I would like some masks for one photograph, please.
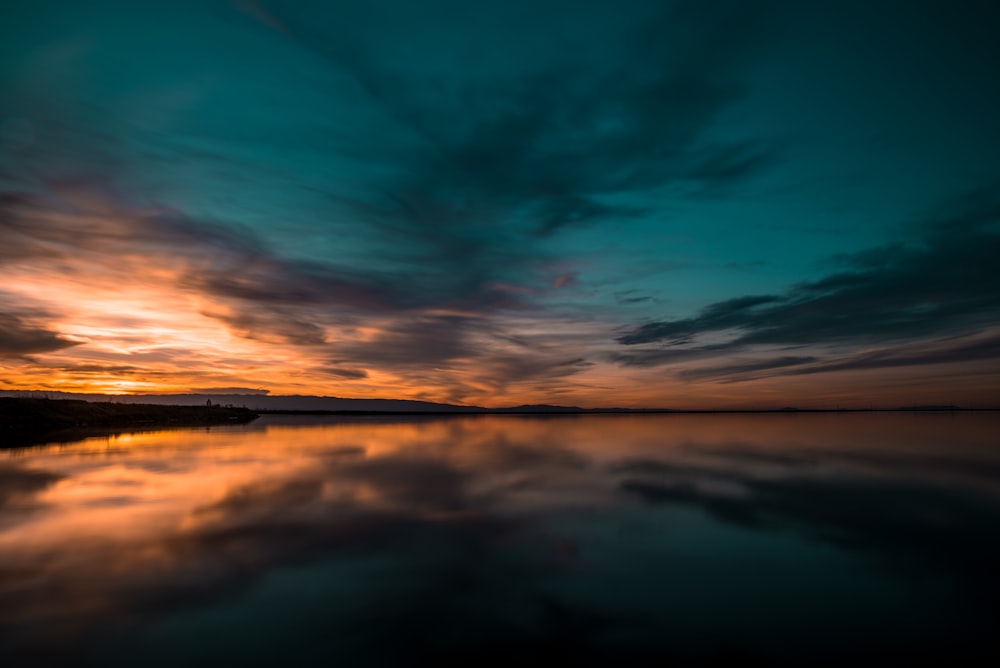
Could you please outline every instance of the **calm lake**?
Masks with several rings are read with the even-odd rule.
[[[264,417],[247,426],[141,433],[0,452],[0,665],[199,666],[615,665],[835,665],[900,661],[905,665],[1000,664],[1000,414],[889,414],[492,416],[405,418]]]

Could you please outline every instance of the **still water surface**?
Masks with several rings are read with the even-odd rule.
[[[1000,414],[668,415],[353,419],[267,417],[246,426],[123,435],[0,453],[0,665],[169,666],[621,665],[835,665],[903,660],[906,665],[1000,664]]]

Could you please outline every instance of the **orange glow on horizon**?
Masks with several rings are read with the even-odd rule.
[[[2,297],[25,312],[20,321],[55,338],[50,350],[0,357],[0,389],[109,394],[166,394],[212,392],[218,388],[264,390],[273,395],[305,395],[419,400],[495,407],[542,403],[591,407],[739,408],[770,407],[860,407],[942,402],[975,406],[995,385],[995,372],[976,362],[924,368],[917,383],[910,368],[899,368],[751,379],[740,383],[677,380],[677,373],[700,362],[681,362],[659,367],[627,367],[614,362],[616,323],[509,313],[476,315],[455,307],[435,306],[401,315],[390,311],[344,317],[338,304],[258,304],[238,292],[245,287],[242,275],[275,260],[236,255],[222,247],[217,258],[207,247],[190,249],[160,231],[159,210],[134,210],[70,190],[66,197],[72,212],[34,209],[17,229],[28,255],[6,259]],[[410,318],[477,317],[483,326],[465,335],[464,346],[450,355],[421,359],[422,350],[411,351],[415,359],[357,360],[340,351],[394,340]],[[309,339],[295,340],[283,325],[298,318],[316,330]],[[210,278],[231,280],[236,287],[231,295],[206,289],[206,270]],[[954,388],[946,398],[941,396],[940,387]]]

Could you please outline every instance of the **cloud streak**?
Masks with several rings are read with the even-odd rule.
[[[921,236],[912,242],[889,245],[836,258],[846,269],[817,280],[801,283],[780,294],[740,296],[709,305],[694,317],[650,322],[636,327],[616,339],[619,343],[639,350],[616,355],[618,362],[627,366],[652,366],[718,357],[765,346],[793,350],[806,346],[850,346],[927,341],[929,337],[972,333],[989,328],[1000,319],[1000,281],[989,260],[1000,251],[1000,209],[995,191],[977,193],[961,202],[961,208],[921,224]],[[837,354],[829,360],[812,355],[788,355],[764,360],[682,371],[681,376],[688,379],[743,377],[766,370],[775,374],[799,374],[958,362],[1000,357],[994,339],[990,338],[927,345],[924,351],[908,348]],[[706,342],[709,336],[726,339],[717,343]]]
[[[893,165],[966,164],[968,175],[893,190],[878,152],[896,150],[888,139],[861,158],[842,147],[866,144],[886,127],[908,129],[873,107],[849,137],[837,124],[854,113],[817,100],[862,99],[878,108],[878,71],[897,71],[888,52],[857,68],[847,55],[828,73],[822,42],[840,24],[872,28],[879,17],[853,21],[853,8],[804,9],[783,0],[632,2],[471,3],[443,0],[416,7],[396,0],[317,2],[242,0],[217,7],[181,0],[134,11],[103,5],[85,18],[67,5],[64,22],[50,22],[29,6],[9,14],[0,78],[0,266],[10,298],[0,304],[1,388],[98,391],[180,391],[216,387],[265,387],[277,394],[349,394],[492,404],[550,403],[656,405],[733,403],[723,384],[812,377],[824,371],[919,376],[921,368],[996,359],[985,339],[1000,319],[990,258],[997,252],[996,199],[986,192],[924,225],[888,232],[911,209],[996,171],[974,157],[927,155]],[[820,276],[815,230],[824,230],[840,268]],[[871,158],[871,172],[854,179],[848,172]],[[929,53],[918,40],[899,54]],[[913,61],[914,80],[934,79]]]

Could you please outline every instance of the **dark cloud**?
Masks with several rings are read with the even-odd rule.
[[[786,356],[777,358],[743,363],[730,364],[723,366],[695,369],[681,372],[680,377],[690,380],[712,378],[728,378],[734,376],[742,376],[751,375],[756,372],[765,371],[769,372],[774,370],[801,365],[816,361],[816,357],[803,357]]]
[[[644,296],[640,297],[632,297],[622,298],[617,301],[622,304],[635,304],[644,302],[649,301],[652,299],[650,296]]]
[[[431,368],[449,365],[454,360],[472,356],[475,350],[468,338],[470,332],[478,323],[478,319],[458,316],[424,316],[426,317],[402,318],[377,333],[371,340],[357,343],[338,345],[336,350],[345,357],[336,359],[334,363],[353,363],[393,368],[406,367]]]
[[[269,389],[236,387],[206,387],[202,388],[196,388],[191,391],[202,394],[219,394],[242,395],[264,396],[270,393]]]
[[[77,345],[79,343],[62,337],[59,333],[34,324],[17,315],[9,313],[0,313],[0,357],[18,357],[31,354],[51,352]]]
[[[732,352],[732,347],[727,344],[717,344],[686,347],[696,339],[692,336],[679,335],[667,341],[659,343],[662,347],[654,349],[639,349],[627,352],[613,352],[609,358],[622,366],[639,367],[655,366],[708,358],[721,354],[728,354]]]
[[[272,304],[253,302],[245,302],[239,310],[224,313],[206,311],[202,314],[221,320],[233,331],[244,338],[273,342],[281,342],[304,346],[319,346],[327,343],[325,330],[321,324],[322,320],[317,317],[315,322],[295,312],[293,308],[284,307],[277,303]]]
[[[491,395],[500,395],[508,392],[515,387],[519,390],[529,389],[555,397],[570,390],[566,379],[589,370],[596,364],[581,357],[568,358],[558,350],[537,346],[536,348],[507,353],[484,354],[477,357],[471,378],[472,384],[479,388],[486,387]],[[458,386],[455,400],[462,400],[463,387]]]
[[[621,355],[618,361],[630,365],[651,365],[736,351],[755,344],[792,346],[814,344],[851,344],[915,340],[942,333],[970,331],[994,324],[1000,319],[1000,275],[991,266],[1000,249],[1000,192],[979,193],[950,215],[935,218],[921,228],[923,235],[912,243],[891,245],[839,258],[847,269],[821,279],[799,284],[780,295],[746,296],[714,303],[692,318],[647,323],[618,338],[619,344],[634,345],[657,342],[696,343],[701,335],[731,332],[735,337],[727,343],[691,347],[682,351],[646,350]],[[976,342],[949,352],[908,357],[890,352],[872,353],[872,363],[884,366],[992,356],[996,348],[988,342]],[[862,354],[855,361],[810,367],[812,371],[844,369],[863,365]],[[786,357],[773,361],[779,368],[809,361]],[[753,371],[735,366],[734,373]]]
[[[614,294],[617,303],[626,305],[631,304],[637,304],[652,301],[654,297],[647,295],[635,295],[635,290],[629,290],[616,293]]]
[[[338,306],[365,311],[374,311],[406,307],[405,286],[396,287],[382,283],[375,272],[368,273],[361,269],[349,269],[302,261],[291,261],[283,259],[270,252],[241,247],[242,242],[232,245],[212,234],[207,240],[201,235],[197,226],[190,224],[188,239],[219,251],[228,252],[227,256],[213,258],[211,263],[199,263],[189,278],[189,285],[212,295],[260,305],[264,307],[280,305],[297,306]]]
[[[688,380],[717,379],[722,382],[735,383],[765,377],[813,374],[842,371],[859,371],[882,368],[907,367],[941,364],[952,364],[1000,359],[1000,337],[990,334],[982,335],[977,333],[970,336],[950,337],[900,345],[857,353],[829,354],[825,357],[811,356],[783,356],[755,361],[687,369],[680,372],[678,377]],[[638,354],[621,354],[614,356],[615,361],[627,366],[642,366],[708,359],[720,353],[730,354],[732,350],[726,345],[697,347],[689,349],[680,348],[645,351]]]
[[[724,186],[747,179],[770,166],[776,161],[780,154],[779,148],[771,146],[762,146],[753,142],[743,142],[708,151],[704,157],[691,166],[688,178],[709,188]]]
[[[57,367],[48,367],[54,370],[67,371],[77,374],[112,374],[133,375],[144,372],[144,368],[130,365],[98,364],[64,364]]]
[[[160,370],[132,365],[110,364],[68,364],[45,362],[30,358],[23,360],[29,365],[23,368],[32,368],[45,373],[50,373],[62,372],[81,377],[96,376],[110,376],[148,379],[166,377],[170,373]]]
[[[355,369],[339,367],[325,368],[325,372],[335,377],[346,380],[358,380],[368,378],[368,372],[363,369]]]
[[[326,326],[354,325],[373,315],[392,319],[373,341],[337,346],[339,353],[369,364],[416,366],[445,362],[472,354],[466,339],[473,329],[486,327],[486,321],[475,314],[526,303],[516,286],[495,285],[485,276],[471,292],[435,288],[418,277],[397,275],[382,268],[362,266],[351,268],[280,258],[251,230],[192,220],[177,212],[161,213],[136,211],[112,194],[96,192],[90,185],[63,184],[51,199],[26,195],[6,197],[0,212],[0,233],[6,242],[0,264],[28,260],[49,262],[54,271],[120,274],[123,279],[141,278],[144,267],[154,261],[178,270],[177,287],[216,298],[202,314],[220,320],[242,337],[307,346],[327,345]],[[12,355],[49,351],[76,344],[12,314],[0,320],[0,350]],[[440,306],[456,307],[473,316],[420,316],[421,310]],[[443,265],[437,263],[422,271],[434,283]],[[87,235],[80,234],[81,224],[90,227]]]
[[[551,379],[571,376],[583,372],[596,364],[582,357],[566,358],[551,351],[546,351],[546,354],[499,356],[485,361],[491,371],[494,379],[500,384],[515,382],[539,376]]]
[[[0,263],[33,260],[49,262],[54,271],[117,272],[131,279],[130,272],[140,272],[149,262],[162,262],[180,270],[179,287],[216,297],[216,306],[203,314],[223,321],[237,333],[248,338],[272,339],[300,345],[326,344],[324,325],[336,322],[350,322],[362,315],[396,313],[428,305],[428,298],[411,295],[407,282],[392,282],[379,273],[283,259],[266,248],[262,240],[250,230],[191,220],[179,213],[152,213],[135,211],[109,193],[95,193],[91,187],[61,185],[58,196],[50,200],[26,195],[5,198],[0,211],[0,232],[5,242]],[[12,354],[52,350],[74,344],[40,328],[30,328],[16,316],[8,314],[0,324],[0,340]],[[88,226],[88,234],[81,234],[81,225]]]
[[[345,73],[354,84],[331,95],[340,107],[342,93],[371,120],[372,138],[314,136],[316,143],[366,164],[346,188],[339,179],[323,187],[324,218],[351,221],[350,242],[362,250],[349,260],[313,261],[287,259],[254,231],[174,210],[153,214],[116,195],[107,183],[127,183],[134,151],[127,136],[108,142],[97,128],[120,119],[76,119],[64,132],[74,136],[68,164],[97,165],[107,181],[53,179],[50,172],[23,193],[7,193],[0,218],[1,260],[33,258],[73,270],[74,261],[111,268],[124,256],[159,258],[180,269],[179,286],[216,300],[205,312],[245,338],[304,346],[331,346],[339,358],[331,375],[352,378],[352,365],[445,368],[480,353],[494,314],[538,309],[542,295],[579,284],[576,274],[552,270],[562,258],[548,239],[571,227],[624,224],[652,213],[632,195],[662,191],[695,192],[740,182],[774,163],[776,148],[743,136],[727,140],[709,136],[718,117],[744,96],[743,68],[763,47],[770,22],[766,3],[719,0],[607,8],[598,4],[575,7],[556,0],[525,8],[445,2],[436,10],[411,11],[376,3],[296,4],[280,2],[236,2],[239,11],[325,60],[341,81]],[[329,338],[330,327],[357,326],[377,315],[385,328],[370,341],[345,343]],[[206,159],[191,143],[155,139],[148,148],[157,159]],[[538,374],[527,368],[540,359],[495,359],[499,383]],[[470,30],[441,32],[433,12],[443,12]],[[469,48],[485,55],[455,69],[453,53]],[[562,48],[548,34],[554,25],[575,48]],[[425,314],[436,309],[468,314],[454,317]],[[580,22],[564,21],[567,10],[580,14]],[[409,48],[427,58],[399,57]],[[317,232],[325,244],[333,239],[326,230]]]
[[[947,364],[996,359],[1000,358],[1000,336],[987,336],[972,339],[933,341],[928,344],[881,350],[856,354],[819,364],[786,370],[790,374],[801,375],[834,371],[859,370],[881,368],[915,366],[931,364]]]
[[[392,177],[333,200],[381,234],[385,246],[382,259],[397,263],[396,273],[436,301],[503,305],[512,298],[495,284],[539,285],[539,269],[549,259],[536,240],[567,228],[599,222],[611,225],[649,213],[643,206],[613,201],[614,196],[675,186],[699,188],[732,183],[764,169],[775,157],[774,148],[744,138],[727,143],[704,137],[720,113],[742,97],[739,70],[759,50],[768,20],[765,3],[683,2],[653,8],[636,5],[611,11],[598,5],[577,6],[579,31],[563,21],[564,3],[542,3],[527,14],[448,2],[438,8],[456,20],[484,27],[483,33],[446,35],[453,49],[510,51],[502,66],[469,63],[467,71],[435,67],[433,58],[404,60],[380,46],[390,40],[394,48],[436,52],[438,28],[426,12],[404,13],[413,24],[401,34],[391,33],[399,7],[386,14],[349,3],[339,6],[335,20],[286,4],[269,5],[267,25],[281,24],[282,32],[354,77],[373,105],[410,138],[391,149]],[[581,49],[533,47],[532,34],[547,44],[551,20]]]

